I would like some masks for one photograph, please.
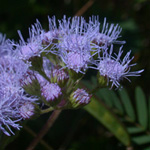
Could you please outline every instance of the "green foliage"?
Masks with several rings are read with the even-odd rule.
[[[85,109],[86,110],[94,117],[99,121],[113,133],[118,139],[119,140],[125,145],[128,146],[130,145],[130,138],[127,131],[126,130],[119,120],[115,117],[111,111],[106,107],[105,106],[104,104],[97,100],[95,99],[97,98],[92,98],[92,102],[88,105],[84,107]]]
[[[122,143],[126,145],[130,143],[130,137],[132,142],[136,145],[143,146],[149,145],[150,143],[150,99],[149,97],[149,101],[147,101],[145,95],[143,91],[140,87],[136,87],[135,92],[135,99],[131,99],[128,93],[125,89],[123,89],[116,91],[111,90],[106,88],[100,89],[100,90],[96,92],[97,97],[100,99],[98,104],[95,98],[94,98],[90,104],[85,107],[85,109],[99,121],[113,133],[116,132],[116,128],[114,128],[114,124],[115,122],[110,121],[117,118],[120,118],[120,121],[124,124],[126,129],[123,130],[126,137],[124,140],[122,137],[124,135],[114,134]],[[86,87],[90,88],[95,87],[96,83],[94,79],[92,79],[92,83],[86,83]],[[117,126],[123,127],[121,123],[117,120],[116,125]],[[107,116],[104,114],[109,114],[108,120],[106,121],[104,116]],[[102,99],[106,106],[101,102]],[[143,150],[147,150],[147,147],[144,149]],[[109,121],[109,127],[107,124]],[[113,111],[113,113],[109,112]],[[126,135],[130,134],[130,136]]]
[[[140,87],[137,87],[135,92],[136,102],[136,106],[137,112],[138,120],[141,126],[145,129],[147,128],[148,124],[148,114],[146,100],[145,95]]]

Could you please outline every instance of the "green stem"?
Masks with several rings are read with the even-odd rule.
[[[44,114],[52,111],[56,108],[52,107],[49,107],[49,108],[42,110],[41,109],[41,114]]]

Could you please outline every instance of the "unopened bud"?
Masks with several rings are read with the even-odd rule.
[[[65,86],[63,85],[68,81],[69,77],[67,73],[66,74],[65,70],[61,69],[53,69],[51,73],[52,74],[50,80],[52,83],[56,83],[61,86]]]
[[[71,103],[73,108],[77,108],[81,106],[87,105],[90,101],[91,95],[90,95],[83,89],[78,89],[72,93],[70,97],[70,101]]]
[[[62,94],[61,89],[58,85],[59,84],[53,83],[51,83],[47,81],[48,82],[43,83],[43,85],[41,87],[41,94],[45,103],[48,105],[56,105],[60,102],[60,98],[61,94]]]
[[[33,71],[28,71],[20,81],[21,85],[27,93],[31,95],[35,95],[40,96],[40,85],[38,80],[36,76]]]
[[[20,115],[21,115],[23,119],[29,119],[33,117],[34,115],[35,117],[36,112],[35,114],[36,110],[36,108],[35,104],[34,104],[30,102],[26,102],[28,103],[24,103],[20,108]]]

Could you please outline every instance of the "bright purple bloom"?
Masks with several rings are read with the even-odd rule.
[[[130,51],[124,56],[123,60],[121,60],[121,56],[123,52],[122,47],[122,45],[120,48],[118,54],[115,54],[116,58],[113,55],[113,45],[111,45],[110,51],[107,50],[103,52],[103,56],[99,58],[97,65],[97,69],[99,70],[100,75],[105,77],[109,80],[108,81],[112,82],[112,86],[115,85],[117,87],[121,86],[120,85],[120,83],[119,83],[121,79],[125,78],[129,80],[127,77],[130,76],[140,76],[140,73],[144,71],[143,70],[131,72],[131,67],[135,65],[136,64],[130,64],[134,57],[130,58],[130,55],[131,51]]]

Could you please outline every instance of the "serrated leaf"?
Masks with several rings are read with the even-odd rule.
[[[130,134],[134,134],[143,132],[144,130],[138,127],[128,127],[127,130]]]
[[[148,125],[148,113],[146,101],[145,95],[141,88],[139,87],[137,87],[135,92],[136,102],[136,106],[139,123],[143,126],[144,129],[146,129]]]
[[[103,99],[106,104],[110,107],[114,106],[113,105],[112,96],[111,98],[110,91],[106,88],[102,88],[104,89],[100,89],[96,94],[97,96]]]
[[[141,145],[150,143],[150,135],[144,135],[140,136],[132,137],[132,139],[136,144]]]
[[[119,90],[119,94],[124,107],[127,114],[130,118],[131,119],[134,121],[135,121],[135,113],[130,99],[125,89],[124,89],[120,91]]]
[[[107,128],[119,139],[117,140],[120,140],[124,145],[129,146],[130,144],[130,137],[128,133],[121,123],[116,117],[117,116],[114,116],[110,110],[105,107],[103,103],[98,101],[96,98],[92,97],[91,99],[91,103],[90,103],[83,108],[88,112],[94,117]]]

